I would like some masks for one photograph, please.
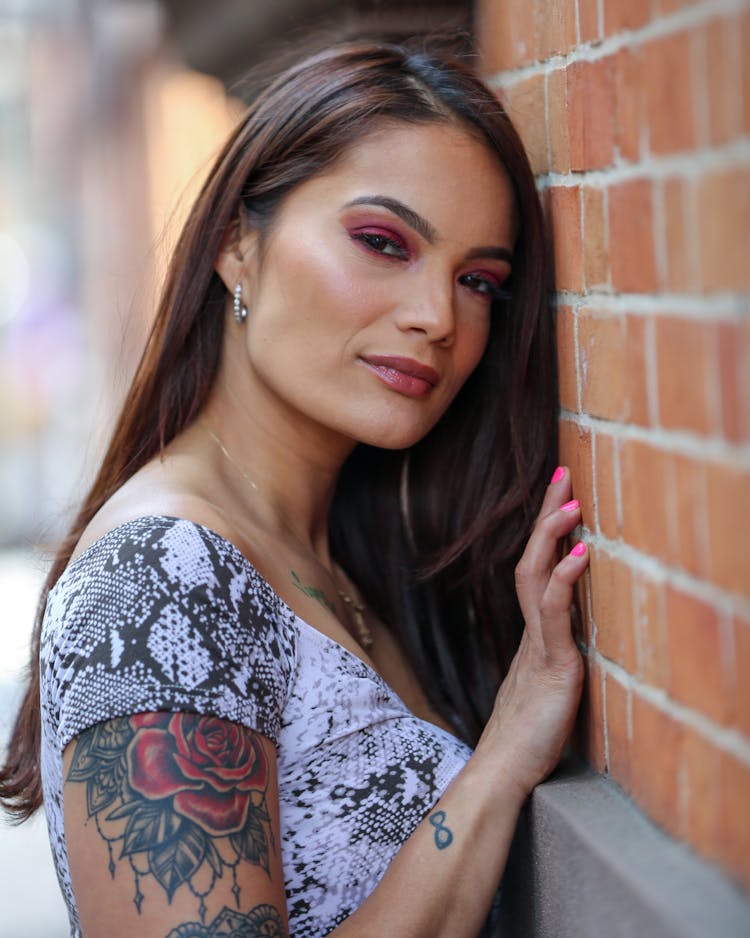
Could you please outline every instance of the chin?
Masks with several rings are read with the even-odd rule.
[[[435,422],[417,427],[412,424],[408,426],[399,426],[395,421],[389,425],[372,429],[359,426],[359,431],[355,436],[357,442],[366,444],[375,447],[388,450],[397,450],[408,449],[424,438],[434,426]]]

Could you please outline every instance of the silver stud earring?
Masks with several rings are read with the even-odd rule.
[[[242,324],[246,319],[248,315],[248,309],[242,302],[242,291],[241,284],[238,282],[235,287],[233,305],[235,319],[238,324]]]

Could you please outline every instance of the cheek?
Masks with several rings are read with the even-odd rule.
[[[334,332],[342,326],[354,326],[367,318],[367,308],[374,305],[375,297],[354,264],[347,258],[345,249],[324,243],[318,246],[305,241],[301,234],[297,251],[292,243],[274,254],[272,268],[266,271],[261,303],[267,303],[278,323],[284,322],[285,331],[297,323],[317,333]],[[312,334],[306,330],[307,340]]]

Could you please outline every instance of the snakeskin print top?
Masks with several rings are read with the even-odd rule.
[[[150,711],[189,711],[239,722],[268,736],[277,746],[281,827],[281,847],[291,934],[308,938],[326,935],[349,916],[374,889],[392,858],[468,759],[471,750],[450,734],[415,717],[379,675],[362,660],[297,617],[233,544],[199,524],[171,517],[144,517],[119,526],[100,539],[70,565],[49,595],[44,621],[41,652],[42,774],[46,809],[55,866],[69,912],[72,938],[81,934],[67,861],[62,808],[62,751],[83,730],[115,717]]]

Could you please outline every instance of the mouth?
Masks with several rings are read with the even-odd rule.
[[[376,355],[361,359],[364,365],[370,369],[382,382],[392,389],[407,396],[417,398],[426,396],[440,382],[440,375],[435,369],[416,360],[399,356],[384,356]]]

